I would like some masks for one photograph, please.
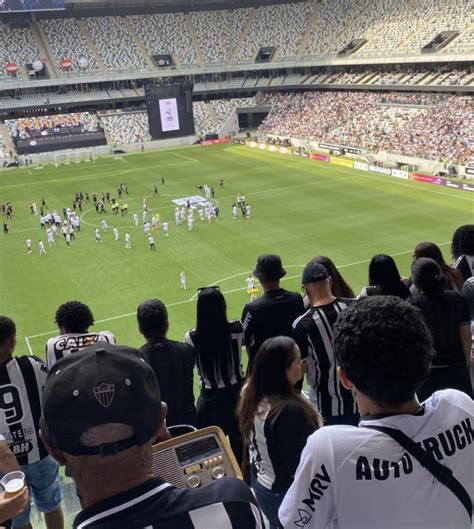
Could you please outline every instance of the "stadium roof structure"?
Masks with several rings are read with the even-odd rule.
[[[149,7],[169,9],[171,10],[183,8],[188,10],[208,8],[213,9],[226,9],[265,5],[278,4],[285,3],[285,0],[72,0],[70,1],[66,0],[66,8],[76,8],[80,9],[89,8],[103,8],[107,7],[118,8]],[[292,0],[295,2],[304,1],[306,0]]]

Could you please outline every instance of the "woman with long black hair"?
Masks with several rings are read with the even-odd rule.
[[[243,343],[243,329],[240,321],[227,321],[226,303],[223,295],[218,287],[207,287],[199,290],[197,301],[197,320],[196,329],[186,333],[185,342],[189,344],[195,348],[201,391],[197,404],[198,426],[201,428],[214,425],[219,426],[229,438],[233,450],[239,464],[242,458],[242,443],[238,429],[235,409],[244,378],[241,362],[241,351]]]
[[[300,396],[294,387],[303,376],[304,371],[299,348],[293,339],[285,336],[279,336],[265,340],[256,354],[249,379],[243,389],[238,408],[239,425],[246,451],[244,457],[250,466],[250,481],[260,506],[270,523],[270,529],[279,527],[278,510],[287,491],[293,482],[302,451],[308,438],[322,423],[322,419],[310,403]]]
[[[441,268],[432,258],[420,258],[412,264],[412,278],[418,293],[411,296],[408,301],[420,309],[432,334],[435,353],[433,360],[429,379],[422,385],[417,393],[421,402],[432,395],[435,391],[443,389],[457,389],[472,396],[472,391],[469,374],[471,346],[470,319],[470,312],[468,302],[458,292],[451,290],[444,290],[445,280]]]
[[[395,262],[391,256],[383,254],[378,254],[373,257],[369,265],[369,286],[363,288],[359,296],[361,298],[373,295],[390,295],[398,297],[404,300],[409,297],[410,292],[407,286],[403,282]]]

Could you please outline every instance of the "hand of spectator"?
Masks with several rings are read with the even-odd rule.
[[[5,493],[1,493],[0,498],[0,522],[4,522],[13,518],[21,513],[25,509],[28,504],[29,500],[29,495],[28,488],[24,487],[22,491],[18,494],[11,498],[5,499]]]

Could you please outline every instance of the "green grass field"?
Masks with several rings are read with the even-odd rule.
[[[284,287],[298,290],[302,267],[316,254],[326,254],[333,258],[356,291],[366,284],[368,261],[376,252],[395,255],[402,274],[408,275],[413,247],[423,239],[439,243],[449,261],[449,242],[456,226],[473,221],[474,201],[468,193],[376,175],[279,154],[258,152],[241,146],[213,147],[195,147],[150,152],[59,167],[29,168],[0,173],[0,202],[11,201],[15,210],[15,219],[10,222],[10,236],[0,235],[1,312],[16,320],[18,331],[17,354],[32,352],[42,356],[46,340],[55,333],[54,314],[57,307],[66,300],[79,299],[91,307],[97,322],[95,328],[109,330],[116,335],[119,343],[138,347],[144,342],[137,330],[135,312],[137,305],[146,298],[159,297],[169,307],[172,338],[183,339],[184,332],[195,325],[195,292],[198,287],[217,283],[226,294],[229,318],[238,318],[248,297],[245,288],[245,276],[252,270],[258,255],[270,252],[280,254],[288,271]],[[39,226],[39,218],[30,214],[28,202],[35,199],[39,206],[43,195],[50,209],[70,208],[74,192],[111,192],[114,197],[119,181],[128,183],[129,217],[107,215],[108,227],[102,246],[95,244],[94,231],[100,220],[90,203],[83,211],[81,231],[68,250],[61,236],[45,256],[38,256],[38,238],[46,236]],[[220,220],[211,225],[196,220],[194,231],[189,233],[185,225],[175,226],[172,200],[198,194],[197,185],[207,183],[214,186],[220,207]],[[170,223],[170,238],[156,232],[157,252],[150,251],[141,226],[133,227],[132,214],[136,210],[141,220],[142,200],[148,198],[150,212],[157,212]],[[252,206],[252,220],[232,220],[231,206],[240,191]],[[179,272],[184,269],[187,273],[189,291],[180,291]],[[133,248],[126,251],[123,238],[126,230],[130,230]],[[114,242],[112,232],[114,223],[120,229],[120,242]],[[25,239],[33,239],[33,255],[27,255]],[[160,187],[160,198],[152,198],[154,183]],[[225,181],[225,189],[219,189],[219,178]],[[166,186],[161,189],[161,175],[166,178]]]

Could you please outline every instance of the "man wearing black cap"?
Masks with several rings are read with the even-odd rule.
[[[162,404],[157,379],[141,352],[130,348],[103,343],[97,343],[59,361],[47,378],[43,400],[43,415],[41,421],[41,434],[49,450],[60,463],[66,465],[73,475],[82,500],[83,510],[74,521],[73,529],[202,529],[232,527],[243,529],[261,529],[263,524],[260,512],[250,491],[244,483],[234,478],[223,478],[198,489],[177,489],[153,475],[152,446],[155,441],[168,438],[164,422],[167,407]]]
[[[293,323],[293,336],[300,349],[302,358],[308,361],[307,380],[310,386],[309,394],[310,400],[320,412],[324,419],[326,424],[352,424],[357,425],[359,417],[357,413],[356,401],[352,393],[344,388],[336,375],[337,367],[332,344],[333,328],[340,313],[355,301],[354,299],[340,298],[333,296],[331,289],[331,279],[325,267],[319,263],[311,262],[304,269],[302,279],[302,285],[312,307]]]
[[[244,307],[241,320],[244,328],[245,340],[249,357],[248,373],[250,373],[254,356],[264,341],[268,338],[281,335],[292,337],[292,322],[305,311],[302,297],[297,293],[284,290],[280,286],[280,279],[286,275],[286,271],[282,265],[281,258],[277,255],[268,254],[259,257],[253,274],[258,278],[264,291],[262,296]]]

